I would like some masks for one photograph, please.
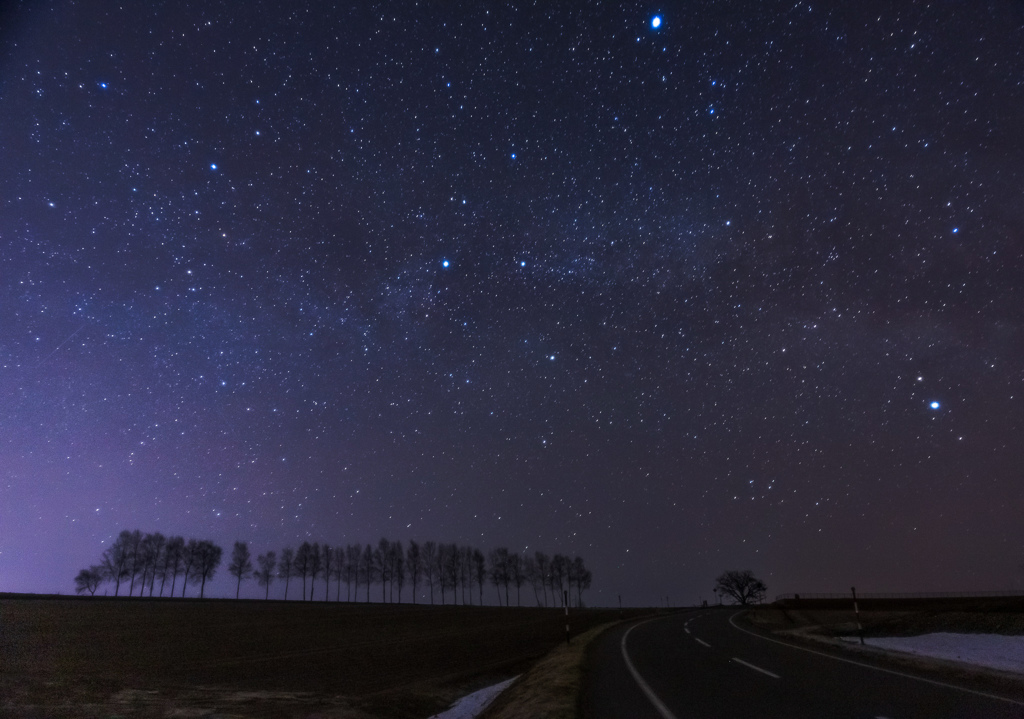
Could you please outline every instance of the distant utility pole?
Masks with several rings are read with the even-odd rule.
[[[864,639],[863,628],[860,620],[859,609],[857,600],[855,587],[851,587],[851,590],[853,597],[854,608],[861,645],[864,645]]]

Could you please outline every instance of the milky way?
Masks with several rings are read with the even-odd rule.
[[[251,543],[255,553],[299,543],[424,539],[583,555],[594,573],[593,604],[695,602],[724,569],[751,568],[777,592],[991,589],[1024,586],[1024,309],[1024,10],[1020,4],[694,2],[672,8],[610,3],[465,4],[252,2],[14,3],[0,19],[0,591],[73,591],[72,579],[124,528]]]

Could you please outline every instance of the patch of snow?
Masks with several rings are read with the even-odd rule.
[[[865,638],[865,643],[879,648],[893,650],[931,657],[962,662],[1012,672],[1024,673],[1024,636],[1012,636],[988,634],[967,634],[943,632],[909,637],[893,637]],[[845,638],[852,641],[860,641],[855,638]]]
[[[503,691],[518,677],[514,677],[501,683],[490,686],[468,695],[458,700],[446,711],[429,718],[431,719],[472,719],[480,713]]]

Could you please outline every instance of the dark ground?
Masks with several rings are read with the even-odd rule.
[[[13,717],[206,716],[257,717],[425,717],[444,708],[458,696],[516,674],[564,639],[564,615],[560,609],[263,601],[78,598],[30,598],[7,595],[0,598],[0,714]],[[618,610],[580,610],[571,612],[573,634],[619,617]]]

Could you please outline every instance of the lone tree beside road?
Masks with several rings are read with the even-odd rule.
[[[716,579],[715,587],[719,593],[733,598],[738,604],[745,605],[754,602],[763,600],[767,587],[761,580],[754,577],[750,570],[731,570],[725,572]]]

